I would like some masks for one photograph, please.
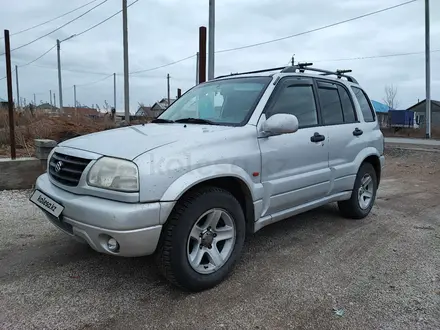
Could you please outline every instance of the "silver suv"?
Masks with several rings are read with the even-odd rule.
[[[295,66],[235,74],[197,85],[182,96],[152,123],[115,129],[71,139],[60,144],[49,156],[47,173],[40,176],[30,200],[42,209],[53,224],[69,235],[86,242],[96,251],[117,256],[131,257],[155,254],[161,271],[173,283],[187,290],[198,291],[213,287],[227,276],[240,256],[246,237],[268,225],[328,203],[337,202],[342,215],[354,219],[365,218],[373,207],[384,161],[384,141],[370,100],[355,79],[341,71],[331,72],[301,64]]]

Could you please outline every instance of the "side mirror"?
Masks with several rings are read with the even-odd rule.
[[[267,119],[262,126],[263,131],[266,136],[279,135],[284,134],[293,133],[297,131],[299,127],[298,119],[295,115],[287,114],[275,114]]]

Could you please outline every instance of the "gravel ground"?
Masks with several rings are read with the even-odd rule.
[[[70,239],[49,224],[38,209],[27,201],[29,191],[0,192],[0,329],[209,329],[440,329],[440,193],[437,186],[440,181],[440,153],[392,149],[387,151],[387,165],[376,204],[370,216],[362,221],[350,221],[340,217],[335,206],[330,205],[265,228],[249,239],[242,259],[231,276],[217,288],[197,294],[188,294],[175,289],[159,276],[151,258],[123,259],[98,254],[82,244]]]

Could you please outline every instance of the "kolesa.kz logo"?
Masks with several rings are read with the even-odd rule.
[[[55,211],[57,207],[57,206],[46,200],[47,199],[41,196],[39,196],[37,200],[39,203],[48,208],[52,211]]]

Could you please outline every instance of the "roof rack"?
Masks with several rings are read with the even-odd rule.
[[[302,73],[306,71],[320,72],[322,76],[323,75],[334,75],[338,77],[339,79],[343,77],[347,79],[349,82],[358,83],[356,79],[351,76],[344,74],[347,73],[352,72],[352,70],[336,70],[335,72],[316,68],[310,68],[308,67],[314,64],[312,63],[298,63],[297,65],[289,66],[284,68],[280,73],[296,72],[297,70]]]
[[[264,69],[260,70],[236,73],[232,73],[228,75],[224,75],[216,77],[215,79],[223,78],[227,77],[240,75],[261,73],[275,71],[279,71],[282,73],[288,73],[297,72],[297,70],[302,73],[306,71],[320,72],[322,76],[323,75],[336,75],[339,79],[343,77],[347,79],[349,82],[358,83],[356,79],[351,76],[344,74],[347,73],[352,72],[352,70],[336,70],[335,72],[316,68],[308,68],[314,64],[312,63],[299,63],[292,66],[271,68],[269,69]]]

